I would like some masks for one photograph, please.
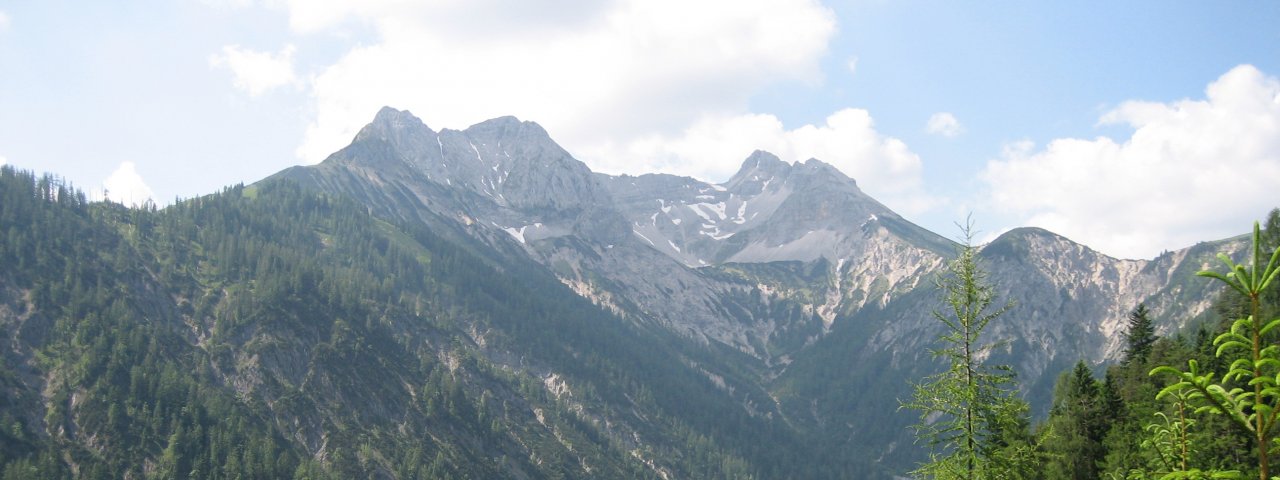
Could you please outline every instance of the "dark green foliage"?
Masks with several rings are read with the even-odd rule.
[[[1212,309],[1220,315],[1245,315],[1241,320],[1208,322],[1190,337],[1155,338],[1148,311],[1140,304],[1129,317],[1125,359],[1109,368],[1101,385],[1094,381],[1083,364],[1063,376],[1056,391],[1053,413],[1043,428],[1051,435],[1045,446],[1051,459],[1046,478],[1092,478],[1099,471],[1108,479],[1195,478],[1266,478],[1265,469],[1275,453],[1259,453],[1259,438],[1275,434],[1267,419],[1255,413],[1275,411],[1265,403],[1277,398],[1272,390],[1275,363],[1266,357],[1275,353],[1275,333],[1254,319],[1275,311],[1280,285],[1271,281],[1275,266],[1264,263],[1263,247],[1272,249],[1265,257],[1272,257],[1280,238],[1280,211],[1272,211],[1266,232],[1255,229],[1253,263],[1240,267],[1224,257],[1231,274],[1201,273],[1228,283],[1232,295],[1223,294]],[[1189,365],[1189,371],[1179,371],[1166,365]],[[1256,381],[1258,371],[1271,380]],[[1088,459],[1101,470],[1089,471]],[[1259,348],[1250,349],[1255,338]],[[1230,372],[1220,378],[1216,372]]]
[[[1152,346],[1156,340],[1154,326],[1150,317],[1150,313],[1145,304],[1140,304],[1129,314],[1127,328],[1125,336],[1126,344],[1124,363],[1145,362],[1151,351]]]
[[[1228,419],[1239,431],[1251,437],[1256,456],[1256,465],[1259,479],[1268,480],[1271,458],[1276,454],[1274,442],[1277,437],[1277,414],[1280,408],[1280,346],[1274,345],[1270,333],[1280,326],[1280,319],[1262,316],[1274,309],[1263,306],[1264,298],[1271,294],[1270,286],[1280,273],[1280,247],[1271,252],[1263,251],[1264,242],[1259,225],[1254,223],[1252,249],[1248,263],[1237,264],[1224,254],[1219,256],[1228,269],[1226,274],[1213,271],[1202,271],[1199,275],[1220,281],[1247,301],[1246,315],[1231,321],[1229,329],[1214,338],[1215,357],[1231,362],[1221,371],[1205,369],[1195,360],[1188,361],[1186,371],[1163,365],[1153,369],[1152,375],[1167,374],[1175,380],[1158,395],[1184,398],[1200,413],[1212,412]],[[1214,377],[1222,371],[1220,379]]]
[[[0,168],[0,232],[6,240],[0,250],[0,296],[6,308],[21,310],[0,325],[14,342],[3,356],[5,371],[0,413],[7,421],[3,462],[6,474],[24,478],[59,478],[74,470],[89,478],[141,477],[277,478],[290,476],[298,460],[260,416],[224,389],[209,387],[216,382],[206,357],[189,353],[182,333],[156,319],[172,312],[148,293],[159,290],[145,264],[138,263],[138,233],[154,228],[154,210],[128,210],[109,204],[87,205],[83,195],[61,186],[61,181]],[[40,377],[14,375],[14,369],[40,371]]]
[[[1081,360],[1071,372],[1064,373],[1059,379],[1055,388],[1053,405],[1046,426],[1051,432],[1052,438],[1045,443],[1045,449],[1049,454],[1050,461],[1046,467],[1046,478],[1077,479],[1097,479],[1106,453],[1102,443],[1108,427],[1108,400],[1103,384],[1095,380],[1088,366]]]

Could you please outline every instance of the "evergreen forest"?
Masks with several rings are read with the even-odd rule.
[[[7,479],[74,478],[264,478],[660,478],[673,472],[693,478],[814,478],[857,469],[844,463],[821,463],[807,457],[794,433],[747,414],[694,367],[701,360],[679,349],[685,340],[618,321],[530,263],[496,265],[424,229],[381,221],[354,203],[303,190],[288,182],[236,187],[160,209],[91,201],[58,179],[0,167],[0,325],[5,345],[0,365],[0,477]],[[737,385],[731,371],[721,381]]]
[[[1032,427],[1027,406],[1009,387],[1017,377],[1008,365],[988,364],[982,357],[994,346],[980,334],[988,321],[1004,313],[984,276],[971,244],[965,244],[941,285],[949,312],[935,314],[947,328],[934,355],[948,362],[950,368],[917,384],[914,398],[902,406],[922,413],[916,436],[931,448],[931,456],[912,473],[920,477],[946,479],[1012,478],[1142,480],[1280,478],[1271,463],[1280,445],[1275,424],[1280,405],[1280,338],[1273,330],[1280,325],[1280,285],[1274,281],[1280,274],[1280,210],[1271,211],[1264,227],[1254,224],[1251,257],[1241,264],[1222,254],[1218,268],[1199,272],[1202,281],[1223,283],[1223,288],[1213,307],[1214,320],[1189,331],[1158,337],[1148,307],[1139,303],[1128,316],[1124,331],[1125,349],[1121,361],[1096,373],[1084,359],[1057,378],[1047,419]]]

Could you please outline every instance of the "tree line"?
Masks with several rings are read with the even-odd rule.
[[[983,353],[996,345],[982,342],[982,327],[1009,307],[996,302],[971,242],[966,242],[940,282],[947,309],[934,315],[945,328],[934,356],[946,363],[943,372],[916,383],[914,396],[901,406],[918,411],[917,437],[929,450],[929,459],[912,472],[919,477],[945,479],[1010,479],[1139,480],[1275,478],[1280,414],[1280,282],[1280,210],[1272,210],[1263,227],[1255,222],[1248,260],[1238,265],[1227,255],[1219,255],[1222,270],[1205,270],[1197,275],[1224,287],[1212,310],[1220,320],[1165,337],[1157,336],[1149,308],[1139,303],[1127,317],[1123,359],[1105,369],[1100,379],[1083,359],[1058,377],[1048,418],[1032,428],[1025,403],[1016,394],[1015,376],[1009,366],[985,364]]]

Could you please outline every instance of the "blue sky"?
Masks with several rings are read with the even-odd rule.
[[[723,182],[755,148],[773,151],[791,162],[817,156],[855,178],[864,190],[921,225],[951,236],[954,222],[972,211],[987,237],[1023,224],[1044,227],[1113,255],[1138,258],[1241,232],[1280,201],[1280,29],[1280,2],[1113,2],[773,1],[577,0],[510,2],[494,0],[379,1],[225,0],[94,2],[0,2],[0,162],[63,176],[78,186],[123,202],[153,197],[161,204],[261,178],[291,165],[315,163],[345,144],[382,104],[411,110],[433,128],[459,128],[507,113],[540,123],[569,151],[599,172],[620,173],[667,172]]]

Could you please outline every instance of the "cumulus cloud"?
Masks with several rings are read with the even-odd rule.
[[[922,184],[922,161],[901,140],[881,134],[876,130],[871,115],[864,109],[843,109],[828,116],[823,124],[787,129],[776,116],[765,114],[750,114],[702,119],[675,136],[655,135],[620,146],[604,146],[589,152],[587,156],[619,160],[603,162],[602,171],[617,173],[625,171],[662,172],[720,181],[735,173],[752,150],[759,149],[774,153],[784,160],[793,162],[816,158],[833,165],[856,180],[863,190],[903,213],[915,214],[934,206],[938,200],[925,193]]]
[[[744,115],[751,96],[765,86],[779,82],[821,82],[820,62],[835,31],[835,14],[816,0],[779,0],[767,2],[651,0],[557,1],[504,2],[496,0],[417,2],[379,1],[357,2],[315,2],[298,0],[285,3],[292,27],[299,32],[337,31],[353,23],[374,29],[377,41],[353,48],[333,64],[319,70],[310,82],[314,115],[297,155],[314,163],[346,144],[384,104],[412,111],[434,128],[461,128],[486,119],[509,114],[541,123],[567,148],[589,164],[625,160],[592,158],[579,152],[600,151],[603,144],[624,145],[655,135],[676,135],[704,117]]]
[[[134,162],[124,161],[102,183],[102,188],[91,192],[91,197],[95,200],[108,200],[129,205],[141,205],[154,198],[155,194],[138,173]]]
[[[258,96],[274,88],[296,84],[298,79],[294,71],[293,56],[296,49],[291,45],[285,47],[278,53],[259,52],[236,45],[228,45],[223,47],[221,52],[210,56],[209,61],[211,67],[228,69],[232,72],[234,86],[252,96]]]
[[[1246,232],[1250,224],[1280,203],[1275,193],[1280,181],[1280,81],[1247,64],[1232,69],[1207,86],[1204,99],[1186,99],[1167,103],[1128,101],[1100,116],[1099,125],[1126,125],[1134,130],[1126,140],[1059,138],[1038,149],[1028,141],[1010,145],[999,158],[989,162],[983,174],[993,206],[1019,218],[1025,224],[1044,227],[1112,255],[1124,257],[1151,257],[1163,250],[1185,247],[1197,241],[1221,238]]]
[[[963,127],[953,114],[946,112],[939,112],[931,115],[926,124],[926,131],[931,134],[940,135],[947,137],[955,137],[963,132]]]

